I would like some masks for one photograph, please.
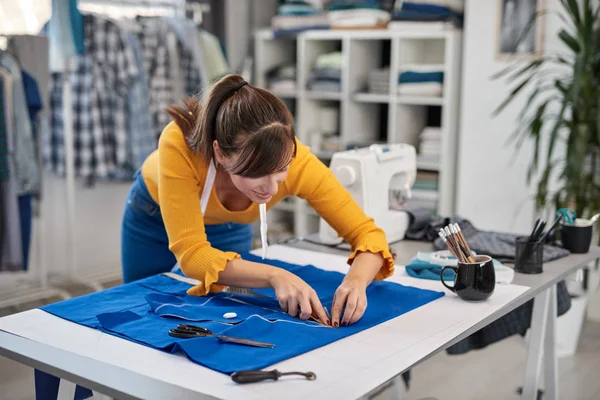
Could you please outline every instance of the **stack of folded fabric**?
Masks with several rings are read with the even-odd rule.
[[[423,171],[418,171],[416,177],[415,181],[413,185],[413,190],[419,190],[438,191],[438,178],[439,174],[437,172]]]
[[[444,73],[442,67],[438,66],[416,65],[414,66],[405,66],[399,76],[398,81],[397,94],[404,96],[414,96],[441,97],[443,94],[443,87]]]
[[[388,9],[384,9],[381,1],[377,0],[333,0],[331,4],[327,7],[329,24],[332,29],[385,29],[391,17],[391,9],[393,6]]]
[[[341,74],[343,59],[343,54],[339,51],[319,55],[316,60],[313,71],[309,74],[307,85],[307,89],[316,91],[337,92],[341,92],[342,88],[341,83]]]
[[[464,0],[412,0],[398,2],[392,14],[392,19],[388,25],[388,29],[395,30],[418,29],[451,29],[457,27],[462,27],[464,10]]]
[[[268,71],[266,76],[267,80],[268,89],[272,91],[279,92],[292,92],[296,90],[296,68],[295,64],[282,64],[275,67]]]
[[[278,14],[271,19],[271,27],[275,36],[292,35],[306,30],[317,29],[329,29],[328,15],[324,12],[322,4],[318,1],[286,0],[279,7]]]
[[[437,127],[426,127],[422,132],[419,137],[419,159],[426,160],[432,162],[438,162],[441,154],[441,128]]]

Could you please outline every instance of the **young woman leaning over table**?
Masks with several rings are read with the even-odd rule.
[[[259,204],[266,203],[269,208],[287,196],[297,196],[306,200],[353,248],[348,261],[351,267],[335,294],[329,323],[335,327],[354,323],[362,317],[367,306],[366,288],[374,280],[384,279],[392,274],[394,264],[384,232],[366,215],[326,166],[315,157],[295,136],[293,118],[283,102],[268,92],[247,83],[239,75],[228,75],[214,84],[203,102],[196,99],[187,99],[184,107],[172,106],[168,111],[174,121],[165,128],[159,140],[158,149],[148,157],[136,175],[126,203],[122,225],[122,259],[124,282],[128,282],[168,271],[178,262],[184,274],[202,282],[188,291],[193,295],[202,295],[230,286],[251,288],[272,287],[283,310],[292,316],[308,319],[313,313],[323,321],[329,320],[314,290],[297,276],[281,268],[241,259],[239,253],[252,250],[252,222],[259,220]]]

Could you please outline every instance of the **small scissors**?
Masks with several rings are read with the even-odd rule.
[[[562,208],[556,211],[557,216],[561,216],[566,224],[569,225],[573,225],[576,218],[576,213],[574,210],[566,208]]]
[[[190,325],[181,324],[175,329],[168,330],[170,336],[184,339],[200,337],[214,337],[225,342],[235,343],[250,346],[268,348],[272,348],[276,346],[273,344],[262,342],[241,338],[232,337],[218,334],[214,334],[208,329],[202,327]]]

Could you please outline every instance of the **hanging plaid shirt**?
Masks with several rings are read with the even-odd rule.
[[[163,130],[170,122],[170,116],[164,111],[167,107],[175,102],[172,89],[168,55],[167,28],[166,22],[162,19],[149,17],[138,17],[137,21],[140,26],[141,30],[138,34],[145,69],[148,76],[148,83],[150,98],[150,110],[152,114],[156,138],[158,138]]]
[[[93,177],[104,178],[125,167],[128,160],[127,145],[127,134],[125,120],[127,94],[131,83],[138,73],[134,55],[120,29],[114,22],[94,14],[84,15],[84,38],[85,52],[75,58],[75,69],[70,75],[70,82],[72,86],[72,105],[73,141],[75,175],[88,178]],[[52,111],[52,127],[50,137],[44,140],[44,161],[59,174],[65,174],[64,127],[62,103],[62,90],[64,77],[62,73],[52,74],[50,104]]]

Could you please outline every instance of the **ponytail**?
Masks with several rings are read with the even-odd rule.
[[[236,154],[240,156],[232,173],[248,177],[259,177],[278,172],[287,166],[296,152],[296,145],[293,118],[285,104],[278,98],[269,92],[248,84],[241,76],[232,74],[222,78],[212,86],[202,103],[196,98],[184,100],[185,107],[171,106],[166,110],[183,132],[190,148],[199,153],[207,160],[214,158],[212,142],[216,140],[225,157],[230,157]]]

